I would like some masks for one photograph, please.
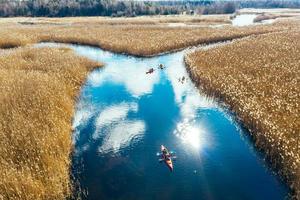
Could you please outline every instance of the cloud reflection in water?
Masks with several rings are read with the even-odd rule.
[[[109,53],[100,53],[98,58],[91,47],[90,52],[84,52],[87,56],[95,60],[99,59],[105,62],[106,66],[102,70],[97,70],[90,74],[88,78],[88,82],[93,88],[102,87],[105,83],[109,83],[124,85],[127,91],[131,97],[138,98],[153,92],[154,85],[160,81],[163,75],[171,82],[174,94],[174,100],[179,107],[180,111],[181,119],[177,124],[174,134],[184,142],[182,143],[188,143],[198,149],[207,141],[204,139],[203,128],[195,122],[199,109],[204,109],[214,107],[215,103],[210,99],[203,97],[188,79],[183,85],[178,79],[183,76],[188,77],[186,70],[182,67],[182,63],[184,52],[179,52],[172,55],[167,55],[152,59],[139,59],[132,57],[113,55]],[[113,152],[117,152],[121,149],[130,145],[136,139],[141,139],[145,131],[145,122],[141,119],[130,119],[127,114],[131,112],[136,113],[138,110],[138,104],[131,102],[124,102],[119,104],[113,105],[103,108],[101,112],[97,114],[94,126],[95,130],[92,134],[91,140],[96,140],[103,139],[98,148],[99,153]],[[157,70],[153,74],[147,75],[144,73],[151,67]],[[156,67],[161,63],[166,67],[165,70],[160,70]],[[90,114],[86,113],[81,118],[89,117]],[[116,61],[118,62],[110,62],[112,60]]]
[[[149,62],[138,62],[138,60],[129,58],[123,60],[121,67],[119,62],[111,63],[106,67],[102,70],[91,73],[88,79],[88,81],[92,86],[97,87],[101,86],[105,82],[112,82],[116,84],[121,84],[125,86],[127,90],[131,95],[135,97],[139,97],[143,95],[151,93],[153,89],[154,84],[159,82],[159,73],[154,73],[148,76],[145,72],[151,67],[154,67],[158,65],[158,62],[151,62],[151,66]]]
[[[101,135],[105,135],[102,143],[97,150],[101,153],[106,153],[111,151],[115,153],[119,151],[122,148],[129,146],[134,139],[141,139],[145,131],[145,125],[144,121],[140,120],[128,120],[128,112],[138,112],[138,105],[135,103],[122,103],[116,105],[110,106],[105,108],[98,116],[95,123],[96,129],[92,136],[93,140],[97,140]]]
[[[102,110],[99,114],[96,119],[95,125],[96,129],[92,136],[92,137],[94,140],[98,139],[101,133],[101,129],[106,126],[110,125],[110,126],[120,121],[124,121],[125,120],[127,116],[129,111],[136,112],[137,112],[138,108],[138,105],[135,103],[122,103],[120,104],[109,106]]]
[[[112,152],[116,153],[123,148],[128,147],[134,140],[138,140],[141,139],[145,131],[145,124],[143,121],[139,120],[131,120],[129,121],[123,121],[115,125],[109,132],[106,136],[103,143],[98,149],[100,153],[107,153],[112,151]]]

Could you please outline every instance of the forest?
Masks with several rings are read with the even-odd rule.
[[[120,17],[122,16],[131,17],[143,15],[158,15],[183,14],[227,14],[234,13],[237,8],[251,7],[258,8],[300,8],[300,2],[294,1],[278,1],[270,0],[262,2],[260,1],[234,1],[230,2],[226,1],[212,1],[208,0],[196,1],[135,1],[127,0],[129,1],[111,0],[0,0],[0,17],[26,16],[29,17],[56,17],[79,16],[105,16]]]
[[[180,14],[184,12],[191,13],[189,12],[208,13],[233,13],[235,10],[235,4],[227,2],[228,3],[212,3],[208,1],[204,1],[196,3],[188,3],[156,2],[133,1],[101,0],[60,0],[62,1],[54,0],[39,0],[17,1],[2,0],[0,3],[0,16],[4,17],[21,16],[41,16],[54,17],[77,16],[110,16],[114,17],[125,16],[130,17],[144,15],[158,15]]]
[[[211,1],[207,0],[199,1],[135,1],[127,0],[129,1],[107,0],[0,0],[0,17],[25,16],[32,17],[36,16],[53,17],[80,16],[108,16],[117,17],[124,16],[131,17],[143,15],[158,15],[183,14],[225,14],[234,13],[237,8],[246,7],[255,7],[274,8],[281,7],[296,8],[300,7],[300,2],[294,1],[268,1],[264,2],[250,1],[234,1],[230,2],[226,1]]]

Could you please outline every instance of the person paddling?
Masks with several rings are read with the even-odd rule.
[[[186,79],[184,75],[182,78],[178,78],[178,82],[181,82],[183,84]]]
[[[173,169],[172,154],[169,152],[165,146],[161,145],[161,152],[160,156],[161,156],[160,162],[163,161],[164,161],[164,162],[170,170],[172,173]]]
[[[159,64],[159,69],[164,69],[164,66],[161,64]]]
[[[150,74],[154,72],[154,70],[155,69],[151,68],[146,72],[146,74]]]
[[[170,154],[167,150],[168,149],[165,149],[162,151],[164,159],[169,160],[171,155]]]

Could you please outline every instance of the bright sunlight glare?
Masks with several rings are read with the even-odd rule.
[[[188,145],[198,150],[200,150],[204,146],[206,141],[205,138],[205,130],[201,126],[197,126],[193,125],[188,122],[183,122],[178,124],[176,129],[174,132],[175,135],[181,139],[183,143]]]

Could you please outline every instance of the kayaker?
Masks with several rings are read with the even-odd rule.
[[[162,144],[161,146],[161,157],[162,157],[161,161],[165,161],[164,162],[168,167],[170,170],[170,171],[174,171],[173,170],[172,155],[171,155],[167,149],[168,148],[165,148]]]
[[[150,74],[154,72],[154,70],[155,69],[151,68],[146,72],[146,74]]]
[[[162,152],[165,154],[167,153],[167,150],[165,149],[164,148]]]
[[[171,156],[167,150],[165,148],[162,152],[163,154],[163,158],[167,160],[169,160]]]

